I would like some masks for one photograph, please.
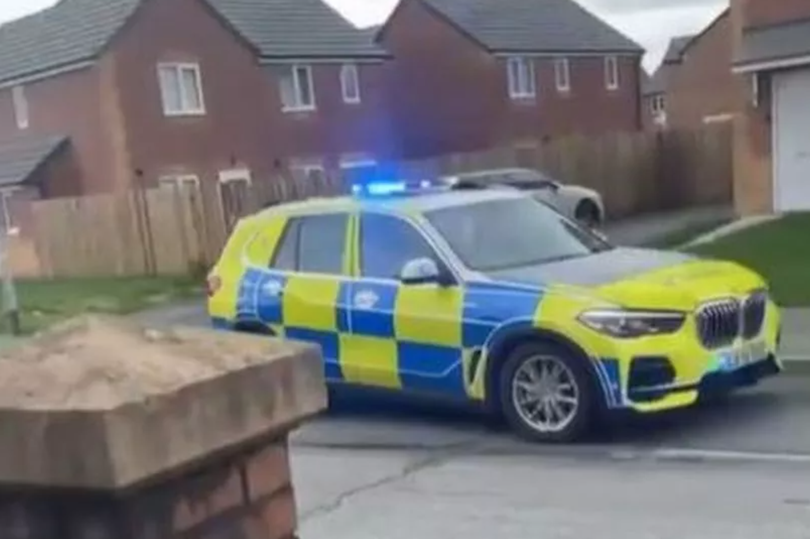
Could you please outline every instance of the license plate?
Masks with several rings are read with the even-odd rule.
[[[721,364],[725,370],[734,370],[739,369],[766,359],[768,351],[764,341],[752,341],[730,350],[725,351],[720,354],[720,360]]]

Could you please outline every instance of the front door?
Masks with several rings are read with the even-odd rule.
[[[346,381],[366,385],[443,394],[460,397],[466,397],[462,340],[463,291],[460,285],[442,286],[435,284],[404,285],[398,279],[405,262],[427,256],[442,265],[442,260],[420,230],[411,222],[390,214],[366,212],[360,215],[357,230],[357,254],[356,275],[349,292],[349,326],[351,333],[341,350],[343,375]]]
[[[802,211],[810,209],[810,135],[810,68],[789,72],[776,74],[773,79],[773,105],[774,109],[773,136],[774,153],[773,157],[774,175],[773,187],[774,207],[775,211]]]

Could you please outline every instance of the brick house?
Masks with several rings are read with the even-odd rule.
[[[644,131],[659,130],[667,128],[666,107],[666,87],[665,72],[662,65],[658,68],[651,76],[643,70],[641,82],[642,109],[641,114]]]
[[[738,113],[734,126],[735,190],[735,205],[739,213],[748,214],[810,210],[810,93],[810,3],[805,0],[771,0],[765,1],[732,0],[731,11],[733,53],[733,71],[743,79],[746,93],[738,102]]]
[[[215,183],[223,194],[253,181],[268,181],[288,166],[315,173],[325,168],[357,165],[393,151],[381,90],[387,54],[320,0],[62,0],[54,7],[0,27],[0,160],[0,191],[4,204],[14,189],[43,196],[75,195],[144,186]],[[26,167],[12,166],[16,162],[27,162]]]
[[[678,128],[699,128],[705,125],[731,122],[734,116],[734,108],[742,88],[739,80],[731,71],[729,67],[731,60],[731,21],[730,12],[726,8],[699,33],[691,38],[681,47],[678,62],[668,66],[666,87],[667,119],[668,125]]]
[[[671,38],[661,62],[655,71],[646,81],[642,78],[642,119],[645,129],[657,129],[666,128],[668,124],[667,117],[667,104],[668,82],[674,72],[681,63],[683,50],[695,36],[691,34]]]
[[[620,130],[640,129],[640,85],[642,48],[571,0],[550,0],[539,2],[520,0],[401,0],[375,38],[393,57],[388,84],[388,96],[400,143],[407,157],[422,157],[437,154],[472,150],[575,133],[590,135]]]

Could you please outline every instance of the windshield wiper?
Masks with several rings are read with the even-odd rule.
[[[545,264],[550,263],[588,256],[593,253],[579,253],[575,254],[560,255],[556,257],[535,259],[526,261],[521,261],[518,263],[512,263],[492,266],[478,267],[472,268],[477,271],[486,272],[493,272],[502,271]]]
[[[594,253],[575,253],[577,254],[560,255],[560,256],[548,258],[541,261],[535,262],[538,264],[545,264],[559,262],[567,260],[585,257],[589,256]]]

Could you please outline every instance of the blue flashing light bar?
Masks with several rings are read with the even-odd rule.
[[[376,167],[372,170],[351,178],[351,191],[353,195],[360,197],[381,198],[422,193],[426,191],[434,190],[440,186],[428,180],[408,181],[396,179],[397,175],[388,170]]]

